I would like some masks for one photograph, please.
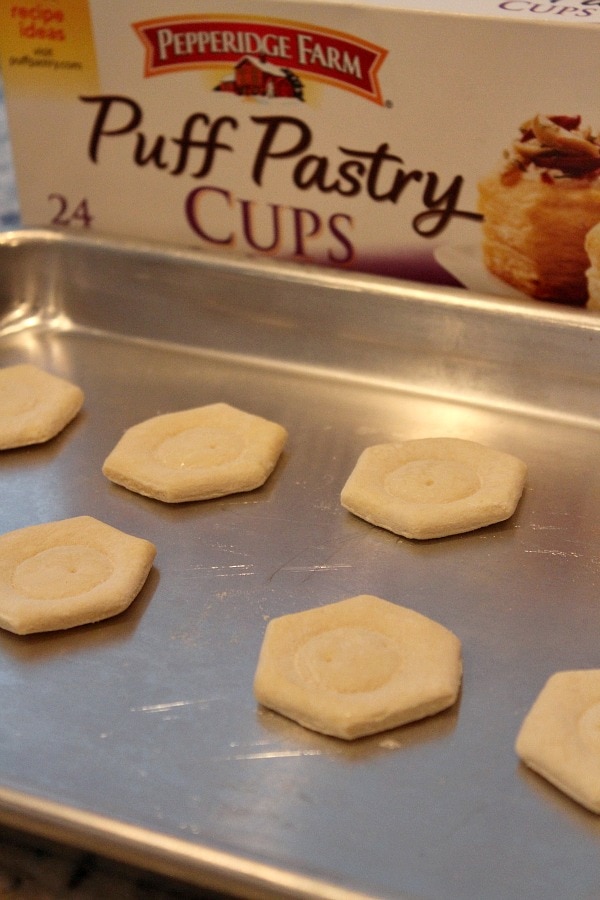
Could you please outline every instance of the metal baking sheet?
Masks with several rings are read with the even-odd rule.
[[[0,240],[0,365],[29,361],[81,384],[87,398],[82,413],[61,435],[46,445],[1,453],[0,531],[79,514],[92,515],[157,544],[156,564],[142,592],[127,613],[98,625],[27,638],[0,633],[0,820],[241,897],[374,898],[581,900],[600,897],[600,820],[519,764],[512,747],[521,721],[548,676],[559,669],[600,667],[600,318],[597,314],[335,273],[36,231],[6,233]],[[350,743],[322,736],[257,707],[250,688],[264,629],[269,618],[358,594],[371,593],[414,608],[453,629],[463,643],[464,679],[460,700],[452,710],[412,725]],[[338,494],[360,451],[372,443],[432,435],[467,437],[515,454],[527,461],[530,475],[522,501],[512,520],[458,537],[415,543],[369,525],[341,508]],[[143,498],[106,481],[100,465],[126,427],[151,415],[222,400],[284,424],[291,435],[281,463],[264,487],[249,494],[174,506]]]

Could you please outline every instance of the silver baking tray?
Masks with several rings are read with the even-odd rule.
[[[345,274],[41,231],[17,231],[0,238],[0,365],[28,361],[79,383],[87,396],[82,414],[49,444],[0,455],[0,531],[86,513],[157,544],[157,561],[141,594],[125,614],[97,625],[30,637],[0,634],[0,821],[239,897],[372,898],[592,900],[600,890],[600,820],[519,764],[512,747],[521,721],[548,676],[559,669],[600,667],[600,316],[595,313]],[[270,617],[369,592],[418,610],[454,630],[463,643],[464,680],[460,701],[450,711],[409,726],[350,743],[318,735],[256,705],[250,687],[265,626]],[[362,448],[374,443],[433,435],[463,436],[515,454],[527,461],[530,475],[520,506],[510,521],[462,536],[423,542],[406,541],[350,515],[339,505],[339,491]],[[106,481],[100,465],[126,427],[151,415],[224,400],[285,425],[291,437],[278,467],[264,487],[248,494],[174,507],[135,495]]]

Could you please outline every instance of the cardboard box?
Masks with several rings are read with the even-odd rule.
[[[23,224],[154,240],[194,248],[336,267],[493,293],[586,305],[590,292],[586,270],[595,267],[583,243],[600,215],[600,51],[600,0],[404,0],[354,3],[256,0],[253,4],[207,0],[29,0],[0,7],[0,49]],[[511,147],[522,133],[517,166]]]

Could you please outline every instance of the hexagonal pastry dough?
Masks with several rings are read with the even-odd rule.
[[[372,446],[363,451],[341,492],[341,503],[349,511],[371,523],[408,538],[417,539],[437,538],[472,530],[507,519],[514,513],[524,487],[527,470],[526,464],[512,455],[489,448],[475,442],[456,438],[427,438]]]
[[[267,626],[254,679],[254,694],[260,703],[310,729],[343,739],[349,740],[389,729],[436,713],[454,704],[458,695],[462,674],[460,639],[442,625],[412,610],[371,595],[360,595],[321,607],[273,619]]]
[[[110,480],[140,494],[170,503],[201,500],[252,490],[262,485],[273,471],[287,439],[287,432],[282,426],[223,403],[214,404],[162,415],[147,420],[128,429],[104,462],[103,472]]]
[[[56,436],[77,415],[84,401],[83,391],[77,386],[68,381],[29,364],[19,364],[0,369],[0,450],[16,448],[45,442]]]
[[[600,814],[600,669],[560,671],[548,679],[524,720],[515,744],[516,753],[527,766],[542,776],[567,795],[594,813]]]
[[[25,527],[0,536],[0,627],[20,635],[43,631],[57,630],[94,622],[116,615],[126,609],[138,594],[148,575],[157,550],[151,542],[132,536],[89,516],[78,517]]]

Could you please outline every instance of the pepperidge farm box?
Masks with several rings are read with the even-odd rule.
[[[0,48],[5,92],[23,225],[155,241],[205,251],[281,259],[524,298],[600,308],[600,234],[594,233],[600,210],[600,0],[364,0],[350,4],[327,0],[256,0],[251,4],[230,0],[5,0],[0,6]]]

